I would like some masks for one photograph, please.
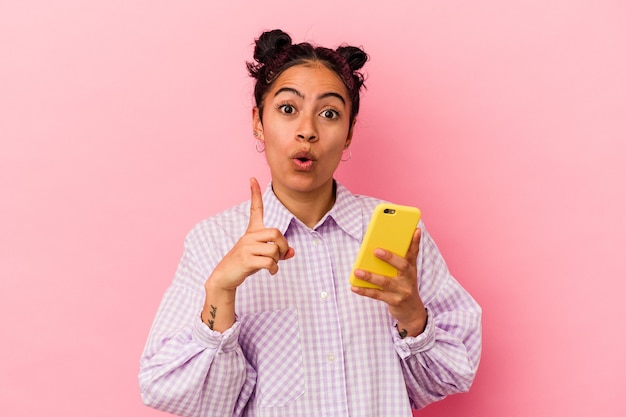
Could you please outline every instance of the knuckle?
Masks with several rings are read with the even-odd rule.
[[[406,259],[402,259],[402,261],[400,261],[398,267],[397,266],[398,275],[401,275],[405,273],[409,270],[411,265]]]
[[[283,237],[282,233],[277,229],[275,228],[267,228],[266,231],[268,240],[275,243],[279,243]]]
[[[368,271],[364,271],[363,275],[359,277],[361,279],[365,281],[371,282],[372,274]]]
[[[379,290],[373,289],[365,292],[365,296],[366,295],[370,298],[378,300],[381,298],[381,293]]]
[[[402,304],[403,298],[400,294],[396,293],[390,293],[388,297],[387,302],[390,306],[397,307]]]
[[[276,262],[272,257],[266,257],[264,262],[267,269],[270,269],[276,266],[277,263]]]
[[[398,293],[398,302],[402,302],[407,300],[411,297],[411,293],[408,291],[402,291]]]

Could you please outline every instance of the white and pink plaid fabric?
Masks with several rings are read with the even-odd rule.
[[[429,313],[427,329],[418,337],[401,339],[384,303],[358,296],[350,291],[349,274],[372,211],[380,200],[354,195],[338,183],[336,204],[313,230],[297,220],[277,199],[268,185],[263,197],[265,226],[280,229],[295,250],[295,257],[279,263],[279,272],[272,277],[266,270],[249,277],[238,290],[236,304],[237,322],[224,333],[213,332],[199,319],[205,296],[204,283],[215,266],[243,234],[248,224],[250,202],[243,203],[198,224],[187,236],[183,255],[173,282],[165,294],[152,327],[140,364],[139,378],[143,401],[152,407],[178,415],[199,417],[266,416],[276,417],[345,416],[411,417],[411,408],[420,408],[447,395],[468,390],[475,376],[481,354],[481,308],[450,274],[435,244],[420,222],[422,233],[418,266],[420,293]]]

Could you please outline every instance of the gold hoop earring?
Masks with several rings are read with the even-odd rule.
[[[260,140],[257,140],[255,146],[257,152],[259,153],[263,153],[265,149],[265,146],[264,141]]]
[[[349,147],[345,149],[344,148],[344,153],[342,154],[341,161],[344,162],[345,162],[351,159],[352,157],[351,149]],[[345,154],[346,149],[348,151],[348,155],[346,159]]]

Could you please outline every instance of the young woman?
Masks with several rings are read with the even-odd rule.
[[[173,282],[164,295],[142,357],[139,377],[143,402],[160,410],[185,416],[405,416],[450,394],[469,390],[475,375],[481,354],[481,308],[449,273],[444,261],[421,222],[405,258],[379,248],[374,254],[398,269],[398,276],[390,278],[358,270],[355,275],[383,289],[351,288],[348,278],[373,209],[381,200],[354,195],[333,179],[334,171],[349,149],[359,108],[359,93],[364,81],[360,71],[368,57],[360,48],[345,46],[333,50],[305,43],[293,44],[288,34],[276,29],[262,34],[255,44],[254,60],[247,65],[255,84],[256,107],[252,111],[252,130],[264,152],[271,171],[271,183],[263,194],[255,178],[250,181],[251,199],[200,223],[187,235],[184,252]]]

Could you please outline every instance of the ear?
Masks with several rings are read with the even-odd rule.
[[[253,132],[257,132],[259,134],[255,136],[255,137],[260,140],[264,140],[262,121],[261,122],[260,112],[257,106],[255,106],[252,110],[252,126]]]
[[[356,122],[356,117],[352,122],[348,133],[346,141],[344,147],[344,149],[346,149],[350,146],[352,139]]]

